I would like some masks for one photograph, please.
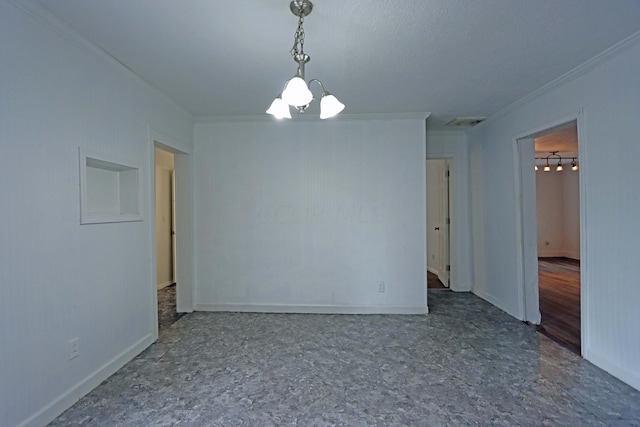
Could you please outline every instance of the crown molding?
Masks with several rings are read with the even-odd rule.
[[[479,124],[476,128],[482,128],[486,123],[494,121],[507,115],[513,111],[548,92],[576,79],[586,74],[591,71],[597,66],[626,50],[640,43],[640,31],[639,31],[617,43],[590,59],[566,73],[499,111],[491,116],[485,121]]]
[[[11,4],[18,9],[35,20],[48,28],[92,58],[96,59],[115,70],[129,77],[133,78],[147,89],[161,97],[167,101],[183,114],[193,120],[193,114],[157,88],[153,86],[119,60],[106,52],[96,45],[86,37],[56,16],[34,0],[6,0]]]
[[[259,115],[230,115],[208,116],[197,116],[193,119],[195,123],[222,123],[255,122],[285,123],[308,122],[320,122],[347,121],[370,120],[425,120],[429,117],[430,113],[376,113],[372,114],[341,114],[335,117],[329,119],[323,120],[316,115],[294,115],[291,120],[278,120],[267,114]]]

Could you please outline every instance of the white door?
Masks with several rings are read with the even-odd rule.
[[[450,287],[450,253],[449,249],[450,243],[450,214],[449,203],[450,193],[449,179],[450,173],[449,160],[444,160],[438,164],[438,189],[439,211],[439,239],[440,257],[439,255],[440,264],[438,269],[439,273],[439,279],[446,287]]]
[[[171,246],[172,254],[171,252],[172,262],[172,281],[177,284],[176,281],[177,276],[176,271],[176,255],[177,251],[176,244],[176,230],[175,207],[176,200],[175,193],[175,172],[173,169],[171,172]]]

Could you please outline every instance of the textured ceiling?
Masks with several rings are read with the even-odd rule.
[[[305,52],[311,56],[307,69],[307,78],[317,78],[346,105],[345,114],[430,112],[437,119],[445,122],[456,116],[489,116],[570,70],[632,34],[640,30],[640,0],[405,0],[316,0],[314,10],[305,20],[306,35]],[[262,115],[296,67],[289,54],[297,21],[290,11],[288,0],[238,0],[230,1],[192,0],[37,0],[40,4],[195,115]]]

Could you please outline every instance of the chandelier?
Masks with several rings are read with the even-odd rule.
[[[272,103],[266,113],[270,114],[279,119],[285,118],[291,119],[289,106],[295,107],[300,113],[304,113],[313,99],[313,95],[308,86],[315,82],[321,86],[322,96],[320,103],[320,119],[326,119],[334,116],[341,112],[345,106],[333,95],[326,91],[322,83],[317,79],[310,80],[308,84],[305,80],[305,64],[310,61],[310,57],[304,53],[304,45],[305,35],[303,27],[304,17],[310,14],[313,8],[312,2],[308,0],[293,0],[290,4],[290,11],[298,17],[298,26],[294,36],[294,43],[290,52],[294,60],[298,65],[296,74],[285,83],[283,91]]]

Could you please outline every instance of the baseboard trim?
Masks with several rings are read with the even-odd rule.
[[[538,257],[541,258],[556,257],[573,259],[574,260],[580,260],[580,255],[579,253],[575,253],[563,251],[539,251],[538,253]]]
[[[523,320],[517,310],[512,310],[502,301],[496,298],[489,294],[474,289],[470,292],[483,299],[488,302],[515,318],[519,320]]]
[[[403,306],[369,305],[280,305],[258,304],[196,304],[194,308],[197,311],[226,312],[248,312],[271,313],[288,313],[311,314],[404,314],[408,315],[423,314],[427,314],[428,310],[427,306]]]
[[[605,356],[591,349],[584,349],[583,352],[585,359],[602,369],[608,373],[629,385],[637,390],[640,390],[640,375],[611,361]]]
[[[157,290],[160,290],[166,287],[167,287],[172,284],[176,282],[173,281],[168,281],[157,285]]]
[[[149,346],[153,343],[152,335],[150,333],[141,339],[90,374],[70,389],[18,424],[19,427],[39,427],[47,424],[57,417],[100,384],[103,381],[109,377]]]
[[[437,269],[429,267],[427,267],[427,271],[433,273],[431,274],[439,275],[439,271]]]

